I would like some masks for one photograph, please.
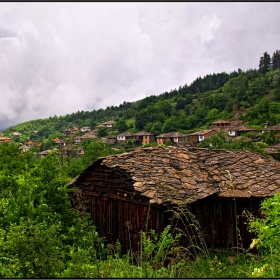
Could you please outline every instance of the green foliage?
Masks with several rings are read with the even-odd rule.
[[[268,72],[271,61],[270,55],[269,55],[266,51],[260,59],[259,66],[259,72],[263,73],[264,74]]]
[[[172,116],[167,119],[166,120],[163,125],[162,128],[162,132],[165,133],[175,131],[178,129],[178,124],[177,126],[178,121],[176,117],[174,116]]]
[[[250,248],[256,247],[260,252],[263,256],[264,265],[256,270],[255,274],[260,274],[256,276],[279,278],[280,276],[280,256],[280,239],[279,235],[280,225],[280,194],[276,193],[273,197],[265,199],[261,204],[261,208],[262,218],[257,218],[253,216],[249,213],[245,213],[249,220],[249,231],[256,233],[256,238],[251,242]]]
[[[1,159],[7,163],[0,165],[0,257],[1,261],[0,272],[0,277],[45,278],[52,278],[68,267],[71,262],[77,263],[76,259],[79,255],[79,262],[85,264],[95,261],[99,254],[96,250],[98,246],[98,236],[92,221],[86,213],[82,215],[72,209],[69,199],[68,191],[66,187],[67,178],[60,175],[58,159],[54,156],[48,156],[40,160],[31,157],[29,153],[20,154],[18,146],[11,143],[0,145]]]
[[[128,127],[125,120],[123,119],[118,120],[115,124],[115,127],[119,132],[120,133],[127,131]]]
[[[231,97],[237,102],[243,101],[247,99],[246,91],[248,84],[248,78],[244,75],[240,75],[236,77],[229,80],[224,86],[224,92],[226,95]]]
[[[94,141],[89,144],[85,150],[84,154],[82,158],[82,162],[84,166],[86,166],[92,163],[92,161],[99,157],[104,156],[111,154],[116,154],[120,153],[120,151],[113,149],[110,144]]]
[[[107,136],[108,133],[107,128],[103,127],[100,127],[97,132],[97,136],[99,137],[103,137]]]
[[[141,130],[143,129],[145,125],[151,121],[151,119],[147,112],[147,110],[143,109],[138,112],[137,113],[135,117],[135,125],[136,129]]]
[[[249,216],[250,223],[249,224],[249,228],[251,232],[255,232],[257,235],[256,239],[254,239],[251,245],[251,249],[256,246],[259,249],[261,249],[263,254],[268,255],[272,253],[278,256],[280,252],[280,239],[279,235],[280,225],[280,194],[276,193],[273,197],[265,199],[261,204],[261,208],[262,218],[256,218],[250,215]]]
[[[272,66],[274,70],[279,69],[280,67],[280,51],[278,50],[277,50],[273,53],[272,60]]]
[[[158,146],[157,142],[155,140],[155,142],[143,144],[142,147],[144,148],[149,147],[153,147]]]

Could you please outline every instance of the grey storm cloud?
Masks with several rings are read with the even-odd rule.
[[[172,2],[130,3],[100,2],[68,3],[56,2],[28,3],[2,2],[0,9],[0,129],[25,121],[57,115],[63,115],[81,110],[89,110],[117,106],[125,101],[136,101],[152,94],[157,95],[191,82],[199,76],[203,76],[211,73],[228,72],[240,69],[257,68],[260,56],[266,51],[271,54],[279,47],[280,35],[279,31],[280,21],[279,10],[280,4],[276,2],[262,3],[243,2],[218,3]]]

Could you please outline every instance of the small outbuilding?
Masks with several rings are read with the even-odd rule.
[[[253,234],[248,232],[243,215],[243,211],[247,210],[258,216],[260,203],[265,198],[273,195],[280,190],[280,162],[253,152],[242,150],[217,150],[193,148],[187,148],[179,146],[155,147],[137,149],[131,152],[99,158],[84,170],[73,180],[69,184],[69,188],[74,188],[75,192],[71,192],[71,199],[74,208],[79,209],[84,205],[85,209],[90,213],[99,233],[110,242],[120,241],[124,253],[131,249],[137,251],[140,245],[140,231],[153,229],[157,232],[161,232],[170,223],[171,211],[176,206],[188,207],[199,223],[206,243],[209,248],[231,248],[237,245],[245,248],[249,247]],[[184,235],[181,240],[182,245],[187,246],[192,241]],[[179,221],[176,226],[184,231],[185,227]]]

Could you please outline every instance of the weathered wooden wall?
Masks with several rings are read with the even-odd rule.
[[[148,206],[147,202],[119,199],[115,197],[102,196],[93,192],[85,191],[85,199],[87,203],[88,210],[92,217],[97,229],[101,236],[106,237],[109,243],[115,243],[118,239],[122,245],[122,253],[126,253],[130,248],[138,252],[140,244],[140,231],[146,231],[153,228],[157,232],[161,232],[169,223],[173,212],[167,212],[165,207]],[[254,234],[248,232],[244,217],[242,217],[242,213],[245,208],[256,215],[260,200],[236,199],[236,205],[237,215],[235,215],[235,208],[233,198],[221,198],[214,195],[205,199],[193,203],[190,209],[200,223],[207,246],[212,249],[223,249],[235,247],[237,243],[236,234],[236,220],[239,232],[238,242],[242,244],[245,249],[248,249]],[[173,225],[186,231],[186,225],[173,219]],[[188,246],[190,242],[187,236],[181,240],[181,245]]]
[[[160,220],[157,213],[160,209],[153,208],[149,210],[149,206],[140,203],[118,200],[113,198],[107,199],[87,193],[85,197],[88,201],[88,209],[101,236],[106,237],[109,243],[115,243],[118,239],[122,245],[122,253],[126,253],[130,249],[138,251],[140,243],[139,234],[141,230],[154,228],[160,231],[161,229],[157,227],[157,224]],[[149,220],[147,218],[149,214]]]

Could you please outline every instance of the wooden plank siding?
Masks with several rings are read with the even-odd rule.
[[[89,213],[90,213],[100,235],[104,237],[108,240],[108,243],[115,243],[118,239],[122,245],[122,253],[126,253],[132,246],[133,251],[139,250],[140,241],[139,236],[141,230],[154,228],[154,227],[160,219],[156,219],[158,215],[156,210],[149,211],[149,207],[150,206],[146,204],[132,203],[129,201],[118,200],[113,198],[102,197],[90,194],[85,194],[85,200],[88,201],[87,208]],[[162,227],[157,226],[156,228],[159,232]],[[147,223],[146,217],[147,219],[148,211],[150,215]]]
[[[87,210],[90,213],[100,235],[107,238],[108,243],[115,243],[118,239],[122,245],[122,253],[126,253],[130,248],[134,251],[139,251],[140,241],[140,232],[153,229],[158,233],[162,232],[165,227],[171,223],[172,211],[167,211],[167,207],[162,207],[150,205],[146,202],[134,201],[130,199],[125,200],[121,200],[116,197],[102,196],[92,192],[85,192],[85,201],[87,201]],[[232,198],[225,198],[215,195],[211,196],[194,202],[190,206],[190,210],[195,216],[200,225],[208,248],[212,249],[217,248],[221,250],[237,246],[236,230],[235,226],[237,220],[238,231],[240,236],[238,236],[238,243],[243,245],[244,249],[248,249],[254,234],[249,232],[245,223],[246,219],[242,214],[245,209],[256,215],[260,215],[258,211],[261,199],[257,198],[252,199],[236,198],[236,216],[234,201]],[[199,242],[194,228],[190,228],[191,220],[183,222],[174,218],[172,224],[186,233],[186,224],[193,233],[193,240]],[[190,246],[190,240],[186,236],[181,238],[180,244],[186,246]]]

